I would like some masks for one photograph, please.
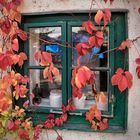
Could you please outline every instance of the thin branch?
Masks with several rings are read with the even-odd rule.
[[[65,44],[65,45],[57,42],[45,40],[39,37],[38,37],[34,34],[27,32],[25,32],[33,37],[35,37],[39,39],[39,40],[49,44],[56,44],[63,47],[73,48],[73,46],[69,43],[65,41],[64,40]]]
[[[89,20],[91,20],[91,16],[93,3],[95,0],[91,0],[91,2],[89,14]]]

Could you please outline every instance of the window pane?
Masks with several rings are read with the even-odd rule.
[[[45,51],[53,53],[53,61],[56,65],[60,66],[61,64],[61,60],[62,48],[59,44],[61,41],[61,27],[45,27],[41,28],[30,28],[29,30],[30,34],[29,47],[29,62],[30,66],[38,66],[39,64],[36,60],[35,62],[34,56],[36,51],[37,52],[39,50]],[[52,42],[52,44],[45,42],[46,41]]]
[[[83,94],[83,98],[80,99],[81,105],[79,103],[79,107],[81,107],[78,109],[90,109],[90,108],[94,103],[95,105],[95,94],[96,94],[100,92],[104,92],[107,98],[108,98],[108,90],[109,88],[107,82],[108,84],[108,75],[109,73],[105,71],[95,71],[96,81],[95,86],[87,85],[86,86],[83,90],[84,91],[82,91],[84,95]],[[108,109],[108,103],[106,104],[99,103],[98,106],[100,110],[107,111]]]
[[[103,46],[100,48],[96,48],[98,47],[94,46],[90,54],[85,55],[87,56],[82,56],[81,59],[81,63],[82,65],[86,65],[90,67],[90,68],[101,67],[106,67],[110,64],[107,63],[109,63],[108,58],[109,57],[108,53],[101,53],[108,50],[109,48],[109,28],[107,27],[104,34],[105,38],[105,40]],[[72,27],[72,42],[73,46],[76,46],[78,43],[83,42],[88,42],[88,40],[90,37],[90,36],[85,30],[84,31],[82,27]],[[78,56],[78,54],[75,48],[73,48],[72,51],[72,66],[75,66],[76,64],[76,60]]]
[[[56,78],[54,81],[54,83],[52,83],[43,78],[43,70],[34,70],[32,69],[28,72],[30,72],[30,94],[33,93],[34,93],[35,97],[33,100],[31,99],[30,98],[31,104],[32,105],[38,104],[39,106],[50,107],[61,107],[62,105],[62,92],[61,88],[62,90],[61,78]]]

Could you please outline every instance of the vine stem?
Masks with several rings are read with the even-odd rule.
[[[89,20],[91,20],[91,16],[93,3],[95,0],[91,0],[91,3],[89,13]]]
[[[25,32],[33,37],[35,37],[39,39],[39,40],[49,44],[56,44],[63,47],[73,48],[73,46],[69,43],[65,41],[65,43],[66,45],[56,42],[48,41],[36,36],[37,35],[27,32]],[[30,38],[30,37],[29,36],[29,38]]]
[[[98,54],[96,55],[98,55],[110,52],[117,50],[119,47],[114,48],[109,50],[107,50]]]

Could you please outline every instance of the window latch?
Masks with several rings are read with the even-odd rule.
[[[113,103],[112,104],[116,102],[116,96],[115,98],[114,94],[112,94],[109,100],[109,103]]]

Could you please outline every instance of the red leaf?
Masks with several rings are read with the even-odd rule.
[[[105,9],[104,16],[104,26],[105,26],[110,22],[111,18],[111,13],[109,9]]]
[[[77,74],[75,76],[75,83],[78,89],[79,87],[79,89],[85,86],[86,82],[90,80],[92,73],[92,72],[88,67],[84,66],[83,65],[80,69],[79,67]]]
[[[103,32],[97,31],[95,35],[95,36],[90,37],[88,41],[91,46],[94,47],[92,46],[101,47],[103,45],[104,41]]]
[[[1,26],[1,30],[5,33],[8,34],[10,32],[11,28],[11,23],[9,19],[7,17]]]
[[[24,102],[23,107],[27,109],[29,105],[29,100],[28,100]]]
[[[112,4],[114,1],[115,0],[110,0],[110,4]]]
[[[14,122],[13,121],[9,121],[8,126],[7,126],[9,130],[12,130],[14,126]]]
[[[108,120],[106,119],[102,119],[104,120],[100,122],[99,125],[99,129],[102,131],[108,128]]]
[[[18,131],[18,135],[21,140],[30,140],[28,131],[23,129],[21,129]]]
[[[118,68],[115,75],[114,74],[111,80],[113,86],[114,85],[118,85],[119,90],[122,92],[126,89],[129,88],[131,88],[132,84],[133,77],[131,73],[128,71],[123,72],[125,71],[121,68]]]
[[[45,121],[44,126],[49,129],[53,128],[55,125],[54,120],[52,119]]]
[[[55,124],[58,126],[62,126],[63,124],[63,120],[60,118],[56,118],[55,120]]]
[[[94,18],[95,21],[99,26],[102,19],[103,19],[104,13],[100,10],[98,10]]]
[[[26,32],[22,31],[21,29],[17,29],[16,32],[19,37],[24,41],[27,40],[28,37]]]
[[[37,62],[38,61],[41,59],[41,51],[37,51],[34,56]]]
[[[97,42],[96,47],[99,47],[103,45],[104,41],[103,32],[97,31],[96,34],[96,38]]]
[[[140,58],[138,58],[135,60],[136,64],[140,65]]]
[[[137,66],[136,70],[138,78],[140,79],[140,66]]]
[[[90,53],[91,51],[91,46],[87,43],[79,43],[76,45],[76,49],[80,55],[85,55]]]
[[[59,135],[59,137],[58,135],[56,140],[63,140],[62,136]]]
[[[12,48],[14,51],[18,52],[19,48],[19,43],[17,38],[16,38],[12,41],[13,43],[12,44]]]
[[[45,117],[48,119],[54,119],[55,115],[54,117],[54,114],[50,114]]]
[[[122,42],[118,49],[121,50],[125,50],[126,48],[130,48],[132,44],[132,41],[128,39],[126,39],[126,40]]]
[[[140,7],[138,10],[138,11],[140,15]]]
[[[121,92],[125,90],[128,86],[127,80],[125,76],[122,76],[120,80],[119,78],[118,85],[118,87]]]
[[[64,121],[62,122],[66,122],[68,117],[67,113],[63,114],[62,113],[61,119]]]
[[[53,62],[52,61],[52,57],[51,53],[46,52],[42,52],[43,60],[44,58],[46,62],[47,61],[49,63]]]
[[[105,4],[108,0],[104,0]]]
[[[7,51],[5,54],[0,54],[0,67],[2,70],[6,70],[9,65],[10,67],[13,63],[13,60],[11,58],[11,53],[10,55]]]
[[[91,20],[87,20],[89,21],[85,21],[82,25],[82,27],[84,27],[86,31],[90,34],[92,34],[95,29],[95,27]]]

